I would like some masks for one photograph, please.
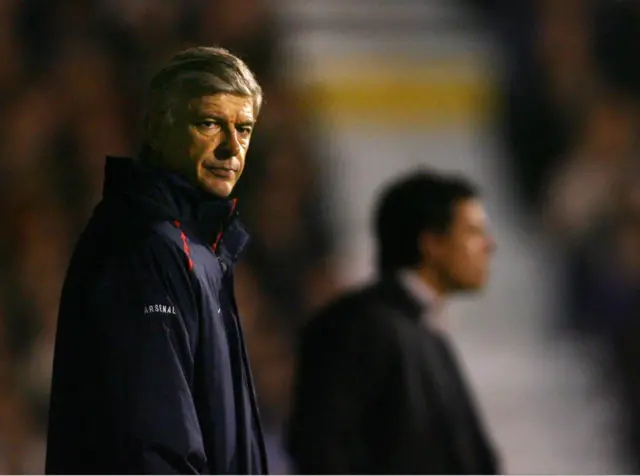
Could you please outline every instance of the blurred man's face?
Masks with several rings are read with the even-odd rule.
[[[174,123],[161,126],[152,143],[153,147],[162,158],[163,165],[179,173],[196,186],[213,195],[224,198],[230,195],[244,169],[246,156],[255,122],[253,98],[228,94],[217,94],[189,100],[174,109]]]
[[[446,292],[451,292],[469,290],[478,290],[484,287],[488,279],[491,257],[495,249],[495,244],[489,233],[486,212],[481,202],[474,199],[462,201],[455,206],[453,220],[449,233],[429,238],[429,248],[430,262],[439,276],[440,283]]]

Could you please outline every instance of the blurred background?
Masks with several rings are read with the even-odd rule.
[[[640,1],[572,0],[0,0],[0,203],[3,220],[0,249],[0,473],[42,473],[51,358],[59,294],[70,252],[101,193],[105,155],[135,155],[145,84],[154,70],[178,49],[197,44],[219,44],[242,56],[257,73],[267,97],[238,192],[240,210],[253,236],[253,243],[238,269],[238,291],[274,473],[293,472],[280,439],[286,421],[297,331],[317,305],[373,275],[370,206],[381,183],[418,165],[463,172],[482,186],[499,247],[490,288],[481,295],[456,299],[448,308],[457,340],[509,473],[627,473],[640,471],[640,234],[640,168],[637,161],[640,84]]]

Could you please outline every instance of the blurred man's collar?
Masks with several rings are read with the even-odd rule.
[[[398,272],[398,277],[401,284],[409,293],[424,309],[423,318],[424,324],[433,329],[442,329],[442,317],[443,301],[432,288],[420,275],[417,271],[410,269],[403,269]]]

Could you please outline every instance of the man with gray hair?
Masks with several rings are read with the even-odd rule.
[[[143,149],[137,159],[107,158],[103,196],[73,253],[61,297],[53,371],[46,466],[46,473],[83,474],[267,474],[266,458],[255,393],[233,291],[233,265],[249,238],[237,219],[236,202],[229,197],[244,169],[246,155],[262,101],[262,91],[251,70],[239,59],[222,48],[198,47],[179,52],[150,82]]]

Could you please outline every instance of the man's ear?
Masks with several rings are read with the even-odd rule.
[[[425,260],[438,256],[440,252],[442,241],[443,236],[436,233],[424,231],[418,235],[417,242],[418,249],[421,257]]]

